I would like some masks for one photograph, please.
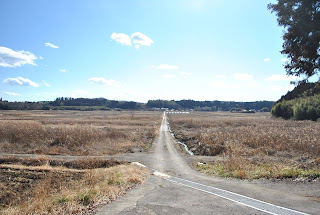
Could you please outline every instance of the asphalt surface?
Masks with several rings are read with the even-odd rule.
[[[122,158],[131,161],[138,161],[150,168],[154,173],[145,184],[140,185],[131,191],[125,196],[113,202],[98,209],[97,215],[108,214],[206,214],[313,214],[320,214],[320,188],[318,183],[286,182],[287,181],[276,182],[259,180],[255,181],[223,179],[204,175],[192,169],[189,165],[201,158],[189,155],[183,152],[169,131],[166,117],[164,115],[159,134],[152,147],[148,153],[135,153],[131,155],[116,156],[116,158]]]

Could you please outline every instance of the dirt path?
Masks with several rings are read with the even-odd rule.
[[[303,182],[259,180],[250,181],[218,178],[205,175],[194,170],[189,166],[194,162],[204,158],[203,157],[191,156],[183,152],[173,137],[169,134],[166,116],[164,116],[162,122],[159,134],[148,153],[135,153],[112,156],[103,156],[107,158],[112,157],[118,159],[123,159],[129,161],[137,161],[145,165],[149,168],[156,172],[150,177],[146,183],[127,193],[127,195],[117,200],[111,204],[106,205],[98,210],[97,214],[205,214],[304,214],[302,212],[309,214],[320,214],[320,184],[319,180],[315,182]],[[52,156],[56,158],[67,159],[72,159],[81,158],[78,156]],[[19,156],[31,156],[29,155],[16,155]]]

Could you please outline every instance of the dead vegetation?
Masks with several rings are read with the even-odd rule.
[[[95,210],[96,206],[102,203],[107,203],[122,195],[129,189],[145,180],[148,174],[146,169],[136,166],[113,160],[110,161],[101,159],[85,159],[72,161],[71,169],[66,167],[71,163],[59,161],[63,164],[56,166],[57,162],[42,156],[37,158],[24,158],[26,159],[5,158],[1,159],[0,170],[0,214],[90,214]],[[100,168],[105,166],[109,168]]]
[[[111,111],[92,111],[88,112],[66,111],[0,111],[0,150],[4,153],[24,153],[45,154],[96,155],[111,154],[128,152],[143,151],[149,148],[157,134],[159,126],[161,122],[161,112],[133,112]]]
[[[229,113],[225,112],[207,113],[194,113],[187,115],[169,114],[170,124],[176,138],[187,145],[189,149],[197,155],[202,155],[215,156],[214,160],[208,164],[198,164],[196,165],[201,171],[216,175],[229,177],[246,178],[294,178],[303,177],[311,179],[320,177],[320,123],[309,121],[290,121],[271,118],[269,114],[261,113],[251,114]]]

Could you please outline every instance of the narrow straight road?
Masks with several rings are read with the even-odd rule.
[[[191,169],[186,160],[189,155],[182,154],[177,143],[168,130],[168,125],[166,115],[164,114],[159,135],[156,139],[149,153],[139,157],[135,157],[154,172],[145,184],[139,186],[123,197],[110,204],[104,206],[98,210],[97,215],[108,214],[202,214],[210,214],[320,214],[320,205],[319,198],[312,195],[308,197],[308,192],[295,190],[292,184],[286,185],[280,187],[275,184],[256,183],[245,181],[224,179],[207,176]]]

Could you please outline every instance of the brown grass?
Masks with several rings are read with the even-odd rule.
[[[293,170],[291,175],[287,174],[288,177],[296,177],[308,175],[305,171],[315,171],[312,177],[320,175],[320,123],[309,121],[289,121],[271,118],[269,114],[261,113],[252,114],[224,113],[196,113],[188,114],[169,114],[170,124],[176,138],[183,142],[197,155],[209,155],[217,157],[216,161],[204,166],[199,167],[202,171],[206,171],[204,167],[213,174],[243,178],[255,178],[264,177],[266,178],[277,177],[281,178],[283,174],[288,168]],[[260,171],[262,174],[253,174]]]
[[[0,111],[0,150],[4,153],[25,153],[48,154],[92,155],[114,154],[117,153],[141,151],[148,149],[156,136],[161,122],[161,112],[137,112],[103,111],[82,112],[72,111]]]
[[[63,167],[54,167],[46,165],[42,166],[26,166],[18,164],[0,164],[0,214],[72,214],[83,213],[87,214],[93,211],[97,204],[107,203],[124,194],[129,189],[145,180],[148,174],[146,169],[134,165],[122,164],[107,168],[86,169],[97,165],[90,166],[86,163],[93,163],[82,160],[77,163],[85,162],[84,166],[89,166],[85,169],[71,169]],[[102,160],[97,160],[96,163],[103,163]]]

